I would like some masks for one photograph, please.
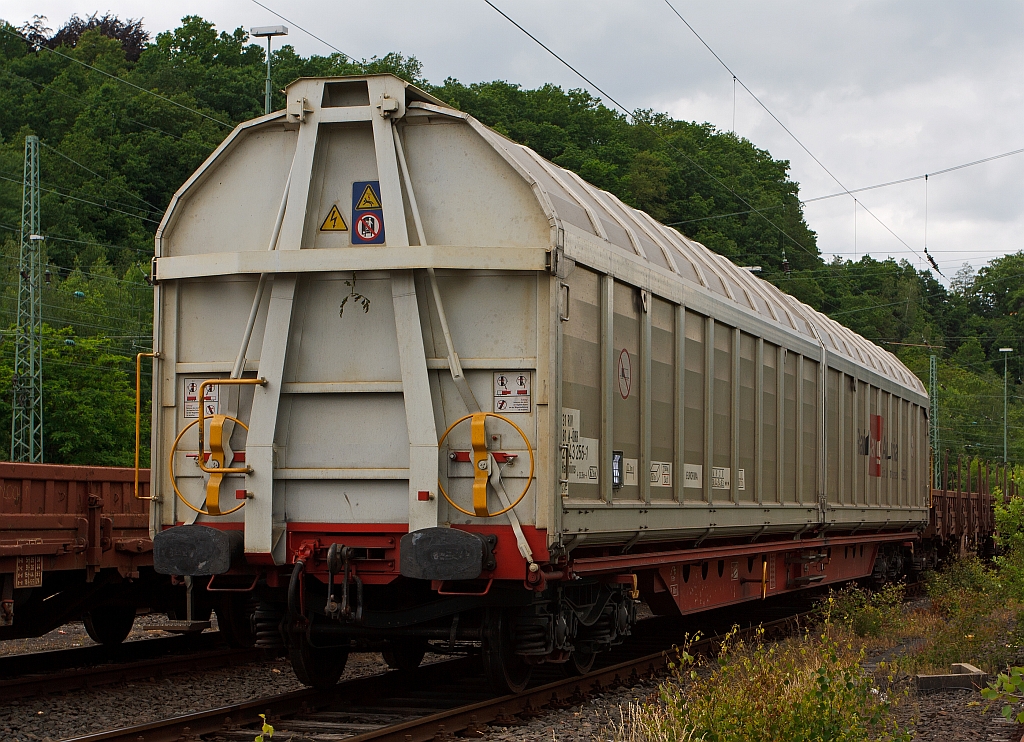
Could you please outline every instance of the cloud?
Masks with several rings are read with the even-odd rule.
[[[1024,94],[1018,78],[1024,63],[1024,4],[1001,1],[903,0],[813,0],[722,0],[712,3],[671,1],[733,70],[848,188],[925,173],[1023,146]],[[733,115],[733,79],[670,10],[663,0],[494,0],[502,8],[629,108],[649,108],[730,129]],[[373,3],[326,4],[309,0],[267,0],[266,4],[359,58],[395,50],[418,57],[432,82],[452,75],[465,82],[502,79],[532,87],[549,81],[570,88],[585,84],[480,0],[377,0]],[[947,267],[969,259],[979,266],[991,256],[1019,250],[1024,219],[1024,155],[937,177],[929,182],[928,245]],[[840,187],[741,89],[735,107],[737,133],[792,164],[792,173],[806,198],[834,192]],[[124,0],[109,9],[124,17],[143,17],[153,33],[172,28],[184,14],[201,14],[222,29],[281,22],[249,0],[186,0],[176,3]],[[925,230],[923,183],[918,182],[859,194],[864,204],[920,253]],[[824,253],[853,253],[853,204],[846,198],[807,206],[807,217]],[[5,0],[4,15],[15,24],[43,12],[55,28],[74,11],[85,15],[96,9],[80,0]],[[922,261],[863,212],[858,220],[857,250]],[[331,52],[293,27],[288,40],[303,54]]]

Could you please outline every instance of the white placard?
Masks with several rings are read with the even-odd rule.
[[[562,433],[561,444],[566,445],[578,442],[580,435],[580,411],[575,409],[567,408],[562,408]]]
[[[207,378],[185,378],[183,390],[184,419],[199,418],[199,401],[198,396],[200,384]],[[206,387],[204,403],[206,407],[204,414],[209,415],[219,414],[219,385],[210,385]]]
[[[669,462],[650,461],[649,482],[652,487],[672,487],[672,464]]]
[[[745,469],[737,469],[737,488],[740,492],[745,490]]]
[[[702,465],[684,464],[684,488],[696,488],[701,489],[703,488]]]
[[[637,474],[638,470],[638,459],[623,458],[623,486],[638,486],[638,478]]]
[[[506,371],[493,373],[494,388],[494,411],[498,413],[529,413],[531,409],[531,373],[526,371]]]
[[[568,478],[571,483],[584,483],[597,484],[599,473],[599,440],[590,438],[578,437],[577,442],[569,443],[569,465]]]
[[[727,467],[712,467],[712,489],[731,489],[731,469]]]

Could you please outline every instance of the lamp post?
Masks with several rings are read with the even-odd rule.
[[[1012,348],[1004,348],[999,348],[999,352],[1004,355],[1004,424],[1003,447],[1003,461],[1005,465],[1007,461],[1007,412],[1008,408],[1007,399],[1007,364],[1008,354],[1012,352]]]
[[[287,35],[289,32],[287,27],[282,25],[276,26],[254,27],[250,29],[250,34],[255,37],[265,37],[267,40],[267,73],[265,89],[265,114],[271,113],[272,107],[271,99],[272,95],[271,70],[271,41],[273,37]]]

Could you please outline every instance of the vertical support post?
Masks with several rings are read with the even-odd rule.
[[[931,355],[929,361],[929,385],[930,407],[929,423],[931,448],[933,453],[933,465],[932,469],[933,487],[938,488],[939,484],[940,470],[939,453],[940,449],[939,428],[938,382],[937,373],[937,355]]]
[[[614,279],[609,275],[602,275],[600,279],[601,325],[601,438],[599,446],[599,482],[601,495],[606,503],[612,503],[614,496],[612,484],[612,452],[614,448],[614,429],[613,422],[616,364],[614,348]]]
[[[737,327],[730,330],[731,338],[732,359],[730,394],[730,415],[731,427],[730,431],[731,449],[730,466],[731,470],[730,483],[730,499],[735,504],[739,502],[738,486],[739,476],[739,395],[740,373],[740,348],[741,342],[740,331]]]
[[[715,320],[709,316],[705,321],[705,382],[704,386],[705,404],[705,420],[704,480],[704,492],[705,500],[709,505],[713,503],[712,475],[714,440],[713,436],[715,365]]]
[[[26,136],[23,176],[23,195],[19,268],[18,320],[12,386],[12,416],[11,461],[43,463],[42,363],[41,358],[41,290],[43,241],[40,225],[40,208],[39,139],[35,135]]]
[[[755,456],[756,468],[753,474],[756,492],[757,503],[763,504],[763,467],[762,463],[763,449],[763,433],[764,425],[763,421],[764,369],[764,339],[759,337],[757,341],[755,360]]]
[[[685,501],[685,385],[686,371],[685,362],[686,328],[685,304],[681,304],[675,308],[675,383],[674,393],[675,405],[674,460],[675,500],[681,503]]]
[[[652,328],[653,296],[649,295],[647,307],[641,313],[640,361],[641,365],[641,408],[640,412],[641,422],[641,460],[637,474],[640,487],[640,501],[647,503],[651,502],[650,474],[652,454],[651,432],[652,428]]]

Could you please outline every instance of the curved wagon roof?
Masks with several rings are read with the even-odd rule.
[[[584,181],[581,177],[546,160],[533,150],[510,140],[465,113],[451,107],[427,93],[389,75],[342,78],[299,79],[287,87],[288,100],[315,85],[323,88],[323,104],[300,98],[302,105],[329,107],[349,104],[330,101],[329,87],[335,84],[346,85],[355,80],[386,77],[387,86],[406,94],[394,116],[458,119],[464,122],[530,186],[551,228],[562,228],[621,257],[640,262],[662,274],[669,274],[693,289],[704,290],[807,340],[920,394],[928,393],[918,378],[891,353],[878,346],[681,233],[662,224],[644,212],[628,206],[612,194]],[[188,196],[188,191],[197,184],[214,161],[255,129],[289,120],[293,114],[280,111],[239,125],[174,197],[156,234],[158,256],[162,254],[162,245]],[[467,168],[479,167],[467,157],[458,167]]]
[[[839,354],[922,393],[927,393],[922,383],[896,356],[739,266],[701,244],[662,224],[646,213],[627,205],[614,195],[589,183],[576,174],[547,160],[531,149],[510,140],[465,114],[449,109],[452,114],[461,116],[543,194],[542,202],[551,215],[606,242],[609,248],[631,254],[674,273],[683,280],[695,284],[823,345],[829,353]]]

